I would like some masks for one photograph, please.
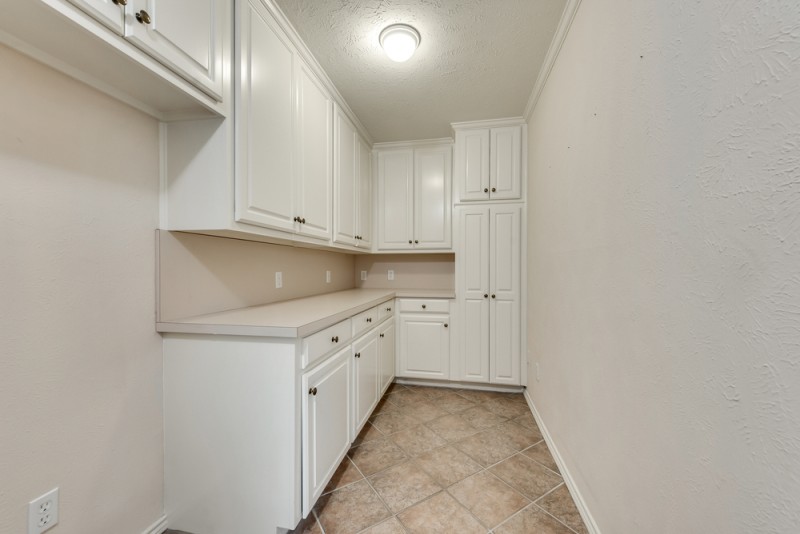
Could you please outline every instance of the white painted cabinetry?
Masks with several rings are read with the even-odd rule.
[[[522,155],[523,125],[513,122],[509,126],[499,121],[495,127],[476,127],[482,123],[461,123],[455,126],[455,166],[454,171],[458,202],[489,200],[511,200],[520,199],[522,194]]]
[[[125,5],[113,0],[68,0],[113,31],[117,34],[122,36],[125,32]]]
[[[337,104],[334,114],[334,230],[333,242],[368,249],[371,245],[372,176],[371,169],[371,158],[369,145],[361,138],[353,124],[341,108]]]
[[[521,228],[522,208],[521,204],[499,204],[490,206],[466,206],[457,208],[458,224],[458,235],[456,259],[456,277],[460,323],[459,380],[498,384],[521,385],[520,349],[521,345]]]
[[[378,176],[378,250],[448,250],[452,248],[451,225],[451,170],[452,148],[448,145],[412,146],[401,148],[376,148]]]
[[[238,45],[236,144],[237,159],[236,172],[236,221],[282,230],[329,241],[331,234],[331,216],[332,134],[331,129],[332,101],[326,89],[313,72],[304,64],[292,42],[259,0],[247,0],[242,7]]]
[[[399,350],[397,366],[397,376],[405,378],[419,378],[445,380],[450,378],[449,366],[450,350],[450,327],[449,301],[444,299],[398,299],[399,316]]]
[[[354,363],[354,385],[353,390],[354,394],[353,405],[354,412],[352,429],[350,438],[352,442],[363,427],[379,399],[379,334],[377,329],[373,329],[366,335],[353,343],[352,351]]]
[[[352,443],[351,432],[352,425],[351,414],[351,351],[349,346],[329,359],[322,365],[303,375],[301,391],[305,393],[302,404],[303,437],[303,516],[307,515],[320,495]]]
[[[395,376],[396,368],[396,361],[395,357],[396,351],[396,329],[394,321],[391,320],[384,323],[379,330],[379,353],[380,363],[379,367],[380,373],[380,398],[392,382]]]

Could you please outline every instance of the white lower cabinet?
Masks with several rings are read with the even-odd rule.
[[[303,375],[302,380],[302,389],[305,393],[302,404],[303,436],[303,516],[307,515],[320,495],[349,448],[351,443],[350,394],[351,388],[351,351],[348,347],[327,360],[324,364]]]
[[[352,389],[354,393],[353,406],[353,425],[350,437],[353,441],[367,420],[378,401],[379,387],[379,352],[378,333],[377,329],[373,329],[370,333],[354,342],[352,348],[354,366],[353,370],[354,382]]]
[[[396,362],[395,356],[396,354],[396,334],[395,336],[396,328],[394,322],[390,319],[379,328],[379,376],[380,390],[379,399],[392,382],[395,376]]]
[[[450,342],[449,313],[441,313],[441,310],[446,309],[449,305],[447,300],[424,300],[402,299],[399,304],[399,348],[397,376],[401,377],[446,380],[450,378],[449,368]],[[402,311],[419,307],[420,311],[406,312]],[[431,314],[427,310],[434,310]]]

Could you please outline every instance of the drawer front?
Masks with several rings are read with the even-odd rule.
[[[378,323],[382,322],[385,318],[390,317],[394,315],[395,305],[395,300],[391,300],[381,304],[377,306],[378,312]]]
[[[302,367],[305,368],[319,359],[335,350],[343,347],[352,339],[351,319],[347,319],[303,339],[302,346]]]
[[[401,313],[407,313],[411,312],[416,313],[449,313],[449,308],[450,304],[449,299],[398,299],[399,304],[398,308]]]
[[[360,334],[377,325],[378,321],[378,307],[376,306],[358,314],[352,317],[352,333],[353,337],[357,337]]]

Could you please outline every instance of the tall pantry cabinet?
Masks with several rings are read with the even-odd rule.
[[[457,345],[451,370],[453,380],[508,385],[522,385],[525,374],[521,349],[524,345],[523,318],[523,279],[525,206],[523,201],[525,125],[520,120],[454,124],[456,131],[454,177],[456,192],[455,220],[456,284],[458,318]]]

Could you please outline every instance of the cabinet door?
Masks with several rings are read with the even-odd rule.
[[[372,164],[371,151],[369,146],[359,135],[358,140],[358,181],[359,185],[358,192],[357,232],[359,237],[358,242],[358,247],[370,248],[372,243]]]
[[[497,128],[491,129],[491,151],[490,195],[492,199],[518,199],[521,195],[521,126]]]
[[[459,208],[459,234],[456,253],[457,284],[460,303],[459,329],[460,335],[460,379],[466,381],[489,382],[489,335],[490,289],[489,256],[490,252],[489,235],[490,209],[486,207]]]
[[[129,0],[128,12],[126,20],[126,33],[133,43],[175,70],[181,73],[201,89],[218,100],[222,98],[222,43],[220,25],[224,14],[220,11],[231,4],[222,0]]]
[[[437,379],[449,379],[449,316],[443,315],[419,315],[401,314],[400,319],[400,348],[398,376]]]
[[[367,420],[378,400],[379,384],[378,368],[379,364],[378,332],[375,328],[371,333],[353,343],[354,367],[354,422],[350,440],[354,440]]]
[[[311,70],[303,62],[297,65],[297,120],[298,134],[296,166],[297,174],[297,215],[303,219],[302,223],[297,225],[297,230],[300,234],[327,240],[331,239],[332,181],[333,162],[332,157],[332,101],[326,89]]]
[[[73,4],[112,30],[119,35],[124,35],[125,25],[125,6],[121,4],[116,4],[111,0],[68,0]]]
[[[356,174],[357,170],[356,149],[357,135],[355,128],[347,117],[338,106],[335,106],[334,123],[334,242],[351,245],[356,245],[356,235],[357,179]]]
[[[237,197],[236,214],[237,221],[290,231],[294,230],[295,188],[293,162],[294,144],[293,121],[295,98],[293,83],[293,64],[296,56],[289,40],[276,24],[259,0],[244,2],[242,6],[238,60],[236,129],[237,137],[235,145],[237,153],[236,178]]]
[[[380,364],[379,369],[380,373],[380,382],[379,399],[394,379],[396,366],[395,355],[396,350],[395,345],[395,327],[394,320],[390,319],[383,325],[379,331],[379,354]]]
[[[413,248],[413,166],[414,154],[413,150],[390,150],[377,152],[378,166],[378,248],[384,250],[408,249]]]
[[[450,146],[444,147],[414,149],[414,248],[425,249],[448,249],[452,247],[451,226],[451,168],[452,152]]]
[[[520,317],[520,247],[521,206],[512,206],[491,207],[490,234],[490,277],[491,281],[490,336],[490,379],[492,383],[519,385],[521,373],[520,366],[520,346],[521,342]]]
[[[303,516],[307,515],[320,495],[346,453],[351,443],[350,428],[350,418],[351,414],[350,395],[352,371],[351,366],[351,351],[349,347],[335,355],[319,367],[312,371],[303,375],[302,381],[303,455]]]
[[[490,136],[489,129],[476,129],[474,130],[460,130],[456,132],[455,141],[455,174],[458,185],[458,193],[460,201],[481,200],[489,200],[490,166]]]

